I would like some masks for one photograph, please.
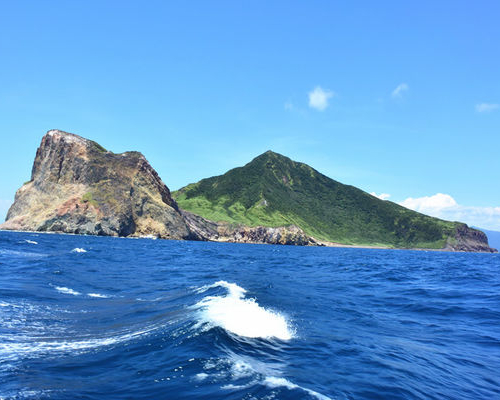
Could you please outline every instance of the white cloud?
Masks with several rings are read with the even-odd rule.
[[[403,93],[404,92],[409,90],[409,88],[408,84],[404,83],[400,83],[392,92],[392,97],[397,98],[398,98],[402,97]]]
[[[308,93],[309,101],[309,107],[316,109],[319,111],[324,111],[328,106],[328,102],[330,98],[334,96],[334,92],[327,90],[322,89],[319,85],[315,89]]]
[[[399,204],[407,208],[417,211],[425,213],[431,213],[437,210],[441,210],[446,208],[453,207],[457,205],[456,201],[449,195],[440,193],[438,193],[432,196],[426,196],[418,198],[408,198]]]
[[[435,217],[447,220],[464,222],[470,225],[492,230],[500,231],[500,207],[486,207],[464,206],[457,203],[453,197],[447,194],[438,193],[432,196],[426,196],[418,198],[408,198],[398,204],[410,209]]]
[[[371,195],[378,198],[382,200],[387,200],[391,195],[386,193],[376,194],[375,192],[371,192],[370,195]]]
[[[500,108],[500,104],[488,103],[479,103],[481,104],[476,104],[475,108],[477,112],[482,113],[488,113]]]

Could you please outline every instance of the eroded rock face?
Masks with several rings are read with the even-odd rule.
[[[181,239],[192,238],[191,233],[168,189],[142,154],[135,152],[117,154],[107,151],[96,143],[73,134],[52,129],[43,137],[33,165],[31,180],[25,184],[17,191],[14,203],[9,210],[5,223],[0,228],[7,229],[61,232],[83,234],[121,236],[130,236],[153,235],[164,238]]]
[[[239,224],[231,224],[224,222],[220,222],[216,223],[184,210],[180,210],[193,233],[201,240],[206,240],[222,242],[254,243],[261,244],[300,245],[319,245],[314,239],[305,234],[303,230],[294,225],[282,227],[263,227],[265,226],[250,227]]]
[[[449,240],[444,250],[456,251],[477,252],[496,252],[496,249],[490,248],[488,244],[488,239],[485,233],[476,229],[470,228],[465,224],[461,224],[457,227],[454,240]]]

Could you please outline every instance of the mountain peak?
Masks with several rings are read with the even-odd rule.
[[[268,150],[263,153],[255,157],[254,160],[257,159],[266,159],[272,157],[284,157],[282,155],[271,150]]]
[[[279,153],[270,150],[267,151],[254,158],[251,162],[246,165],[249,165],[255,163],[273,161],[277,162],[294,163],[291,159]]]
[[[87,144],[91,141],[78,135],[57,129],[52,129],[47,132],[43,139],[42,137],[42,142],[49,139],[59,141],[61,140],[65,142],[74,143]]]

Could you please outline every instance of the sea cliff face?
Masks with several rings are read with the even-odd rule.
[[[489,247],[487,235],[483,232],[469,227],[465,224],[457,224],[454,238],[449,238],[444,250],[454,251],[477,252],[496,252],[496,250]]]
[[[135,152],[117,154],[107,151],[96,143],[76,135],[52,129],[43,138],[37,151],[32,170],[31,180],[23,185],[16,193],[15,200],[7,215],[6,222],[0,227],[7,229],[60,232],[81,234],[123,236],[155,235],[163,238],[186,239],[192,235],[168,189],[142,154]]]

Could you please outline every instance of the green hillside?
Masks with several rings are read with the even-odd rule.
[[[297,162],[274,152],[269,151],[259,156],[243,167],[232,169],[223,175],[204,179],[197,183],[191,184],[173,193],[180,207],[211,220],[239,223],[251,226],[263,225],[276,227],[294,224],[300,227],[308,234],[318,239],[346,244],[369,245],[381,245],[402,248],[443,248],[449,237],[453,241],[455,230],[459,223],[449,222],[430,217],[407,209],[391,202],[378,199],[352,186],[342,184],[327,177],[305,164]]]

